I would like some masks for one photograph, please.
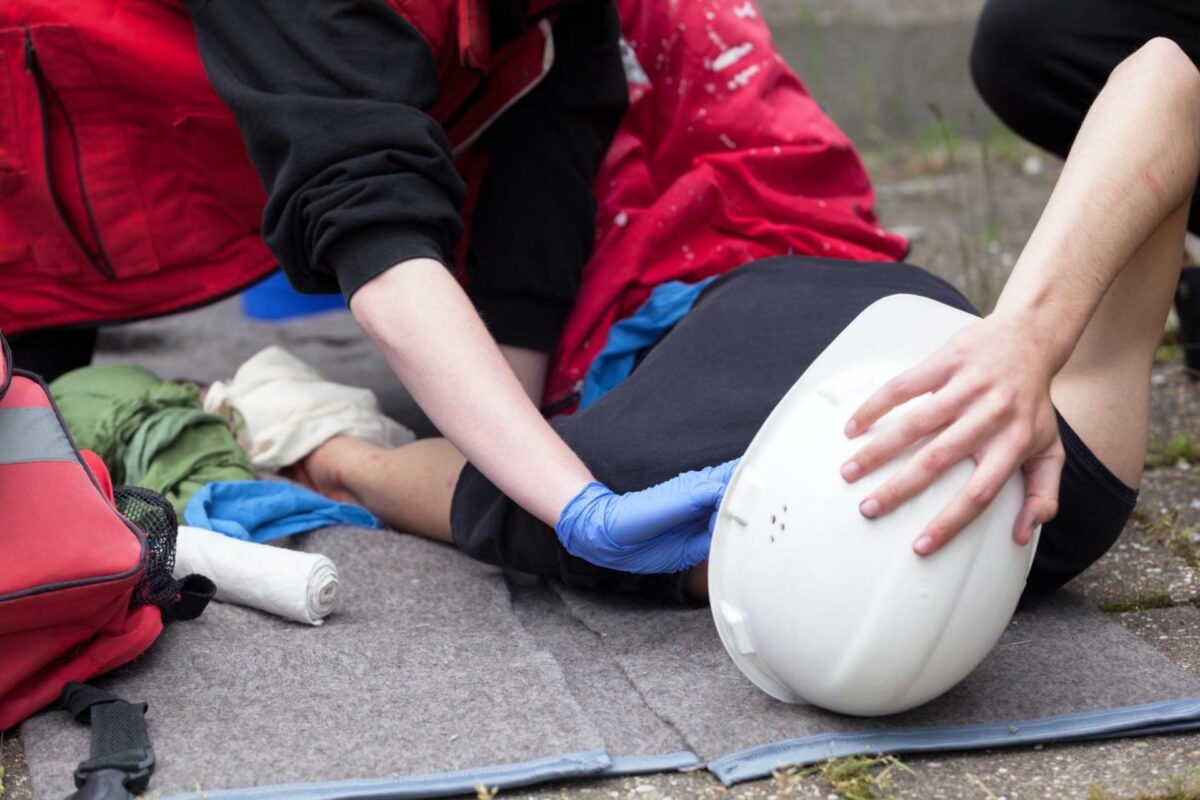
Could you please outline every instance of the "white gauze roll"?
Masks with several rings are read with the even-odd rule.
[[[254,608],[299,622],[318,625],[335,609],[339,578],[335,565],[323,555],[239,540],[208,530],[182,525],[178,530],[174,575],[178,578],[196,572],[213,580],[217,587],[216,600]]]

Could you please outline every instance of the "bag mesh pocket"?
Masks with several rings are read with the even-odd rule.
[[[131,486],[119,486],[114,491],[114,499],[118,511],[141,530],[146,536],[149,554],[144,575],[136,590],[133,601],[135,605],[153,604],[166,611],[170,610],[178,598],[182,581],[174,580],[173,573],[178,522],[174,509],[161,495],[147,489]]]

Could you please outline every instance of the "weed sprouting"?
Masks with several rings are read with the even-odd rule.
[[[1101,612],[1107,614],[1116,614],[1173,608],[1176,604],[1169,596],[1160,594],[1128,601],[1101,602],[1097,604],[1097,609]]]
[[[773,773],[776,782],[782,792],[791,793],[803,779],[812,777],[817,779],[844,800],[888,800],[894,796],[892,779],[896,771],[914,774],[911,769],[893,755],[863,755],[828,760],[806,767],[790,767],[778,770]]]
[[[1181,463],[1192,464],[1200,460],[1200,446],[1189,433],[1181,432],[1171,436],[1165,444],[1158,440],[1152,440],[1147,449],[1144,465],[1147,469],[1151,469],[1176,465]]]

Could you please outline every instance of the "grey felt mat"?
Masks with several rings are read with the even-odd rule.
[[[304,548],[329,554],[341,574],[339,610],[323,627],[304,626],[233,606],[214,604],[200,619],[171,626],[145,657],[101,683],[121,696],[150,703],[150,732],[159,760],[152,786],[156,795],[258,785],[441,773],[566,755],[558,769],[565,773],[594,772],[609,767],[601,734],[576,702],[555,659],[532,639],[513,614],[506,584],[499,572],[468,560],[451,549],[395,533],[333,527],[305,537]],[[33,718],[21,727],[37,797],[62,797],[69,793],[72,769],[87,751],[88,732],[58,711]]]
[[[1133,734],[1143,724],[1166,721],[1196,726],[1200,709],[1200,682],[1067,590],[1048,601],[1017,615],[994,650],[968,679],[942,697],[911,711],[883,719],[855,718],[773,700],[744,680],[723,650],[707,610],[661,609],[650,615],[642,604],[562,592],[567,607],[591,630],[599,634],[648,705],[681,736],[721,779],[730,782],[767,775],[774,767],[860,752],[939,750],[1085,737],[1105,726],[1121,726]],[[933,733],[889,741],[878,733],[921,729]],[[1154,703],[1142,716],[1106,712]],[[971,726],[993,726],[1000,735],[987,738]],[[1053,717],[1061,718],[1054,724],[1031,728],[1026,723]]]
[[[705,762],[728,783],[760,776],[785,763],[817,760],[846,752],[947,749],[1129,733],[1156,726],[1195,726],[1200,707],[1200,685],[1151,648],[1068,593],[1018,617],[987,661],[959,688],[918,710],[884,720],[857,719],[775,702],[743,680],[721,648],[706,609],[676,609],[558,591],[536,580],[502,574],[446,548],[401,534],[334,528],[300,538],[303,548],[330,554],[342,571],[344,593],[340,610],[321,629],[301,626],[235,607],[215,605],[198,621],[173,625],[145,658],[100,682],[125,697],[149,701],[151,733],[160,759],[152,796],[192,793],[196,797],[417,797],[472,790],[476,784],[507,785],[625,771],[679,769]],[[66,796],[72,768],[87,750],[87,732],[60,712],[47,712],[25,723],[22,733],[38,798]],[[220,790],[283,785],[252,794]]]
[[[588,627],[569,610],[557,592],[545,582],[528,576],[508,575],[514,612],[528,633],[557,660],[577,700],[603,735],[607,751],[619,763],[632,757],[655,756],[677,768],[697,766],[701,763],[673,724],[658,714],[646,700],[602,635]],[[661,609],[651,608],[648,612],[655,615]]]
[[[726,783],[767,775],[774,767],[856,752],[896,752],[993,746],[1200,728],[1200,684],[1147,645],[1068,593],[1018,617],[994,652],[968,680],[944,697],[904,715],[880,720],[855,719],[773,701],[742,678],[721,647],[707,609],[666,608],[562,591],[538,580],[502,574],[443,547],[400,534],[336,528],[301,537],[298,546],[330,555],[343,578],[340,610],[321,628],[302,626],[236,607],[213,605],[200,620],[172,626],[146,657],[99,682],[132,700],[148,700],[150,730],[160,760],[150,796],[286,799],[430,797],[473,792],[474,785],[503,786],[618,772],[681,769],[704,763]],[[409,399],[345,314],[277,326],[251,325],[228,303],[195,314],[105,332],[101,360],[139,362],[168,377],[221,378],[265,344],[282,343],[335,379],[376,389],[389,412],[409,421],[416,419]],[[88,732],[61,712],[44,712],[21,728],[38,800],[66,796],[72,769],[87,753]]]

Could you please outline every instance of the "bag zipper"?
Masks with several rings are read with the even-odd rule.
[[[77,135],[70,117],[65,106],[41,67],[30,31],[25,28],[25,53],[27,70],[33,77],[37,92],[42,125],[44,164],[47,186],[57,214],[87,260],[95,270],[108,280],[116,280],[117,276],[106,253],[94,216],[83,177],[81,158]],[[92,253],[67,214],[61,198],[54,185],[52,162],[50,122],[50,102],[59,108],[66,123],[73,150],[75,170],[89,228],[96,246],[96,253]]]

